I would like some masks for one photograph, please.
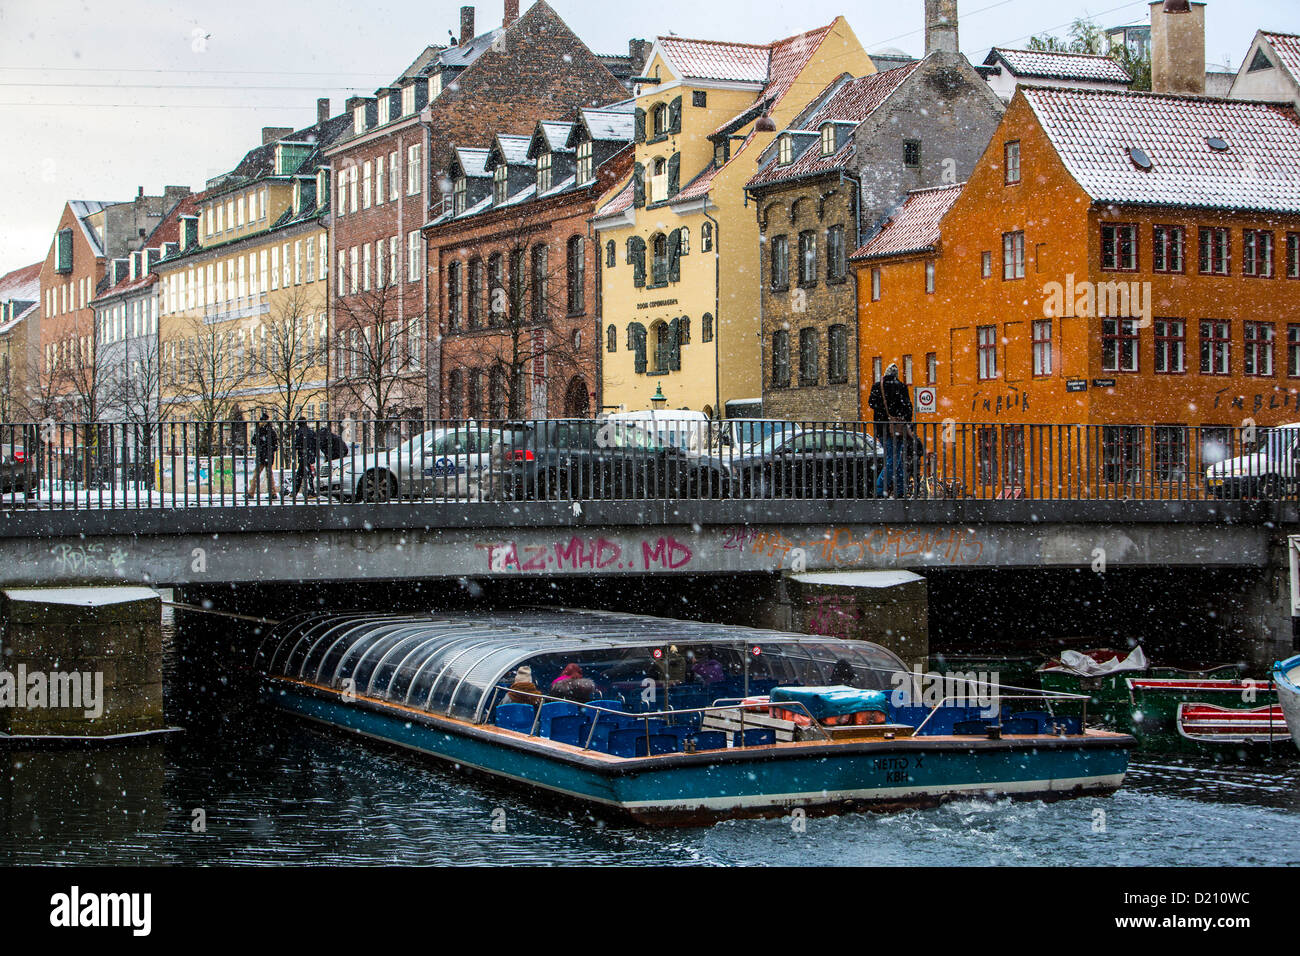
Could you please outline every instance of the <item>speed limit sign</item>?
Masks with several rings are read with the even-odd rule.
[[[916,388],[915,412],[919,414],[934,414],[937,409],[937,389],[933,386],[926,386]]]

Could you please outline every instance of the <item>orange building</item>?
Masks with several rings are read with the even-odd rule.
[[[1221,457],[1233,443],[1233,427],[1300,421],[1300,177],[1300,120],[1293,109],[1273,104],[1127,92],[1023,88],[1013,99],[968,183],[911,193],[899,213],[851,257],[857,278],[862,403],[881,367],[895,361],[913,386],[934,385],[938,397],[933,411],[917,422],[1004,424],[1014,427],[984,430],[971,449],[986,477],[1003,461],[1002,482],[1014,485],[1027,455],[1043,454],[1042,442],[1096,442],[1110,480],[1184,481],[1199,474],[1203,457]],[[1023,426],[1059,423],[1101,426],[1075,435]]]

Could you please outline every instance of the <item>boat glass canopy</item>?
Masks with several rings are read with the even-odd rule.
[[[894,653],[868,642],[601,611],[520,609],[483,612],[387,613],[317,613],[295,616],[275,626],[258,651],[262,670],[270,677],[281,678],[443,716],[483,723],[519,666],[529,665],[535,685],[544,690],[567,664],[577,663],[602,691],[639,688],[648,680],[666,687],[708,672],[718,699],[775,683],[797,686],[847,684],[864,689],[889,690],[898,685],[895,675],[907,675],[906,667]]]

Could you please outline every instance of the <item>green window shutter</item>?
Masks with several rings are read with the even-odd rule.
[[[632,262],[634,273],[634,285],[637,287],[644,287],[646,282],[646,270],[645,253],[646,249],[644,241],[638,237],[635,238],[634,255]]]
[[[634,189],[633,204],[635,208],[642,208],[645,204],[645,191],[644,168],[643,164],[637,163],[634,167],[634,174],[633,185]]]
[[[646,136],[646,114],[643,109],[637,108],[634,112],[634,143],[641,143],[645,142]]]
[[[637,374],[645,374],[647,367],[646,344],[647,340],[645,327],[639,323],[633,323],[631,327],[634,341],[634,369]]]
[[[669,132],[673,134],[677,134],[681,132],[682,107],[682,97],[678,96],[669,104]]]
[[[676,282],[680,280],[681,235],[679,229],[675,229],[670,233],[668,241],[668,277],[670,282]],[[674,320],[674,329],[676,324]]]
[[[674,319],[669,325],[668,333],[669,341],[668,365],[669,371],[680,371],[680,338],[679,319]]]
[[[669,197],[675,196],[680,190],[680,154],[675,152],[668,162],[668,193]]]
[[[72,239],[72,232],[69,228],[57,232],[56,263],[56,271],[61,272],[71,271],[73,250]]]

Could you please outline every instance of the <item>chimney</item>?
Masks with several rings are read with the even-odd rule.
[[[138,187],[137,200],[145,198],[145,193],[144,188],[142,185]]]
[[[1185,0],[1157,0],[1150,4],[1152,82],[1152,92],[1164,93],[1205,95],[1205,5],[1202,1],[1189,3]]]
[[[462,46],[470,42],[475,35],[475,29],[474,25],[475,15],[475,8],[472,6],[462,6],[460,9],[460,38],[459,42]]]
[[[925,0],[925,55],[937,52],[959,53],[957,0]]]
[[[317,103],[317,124],[325,123],[330,117],[330,98],[318,98]]]
[[[262,130],[262,145],[267,145],[276,141],[292,133],[293,128],[265,127]]]
[[[503,28],[509,28],[513,22],[519,18],[520,8],[519,0],[504,0],[504,9]]]
[[[628,41],[628,53],[633,76],[642,75],[649,55],[650,45],[647,40],[633,38]]]
[[[172,209],[182,200],[189,196],[191,192],[190,188],[186,186],[169,185],[164,187],[163,199],[164,215]]]

